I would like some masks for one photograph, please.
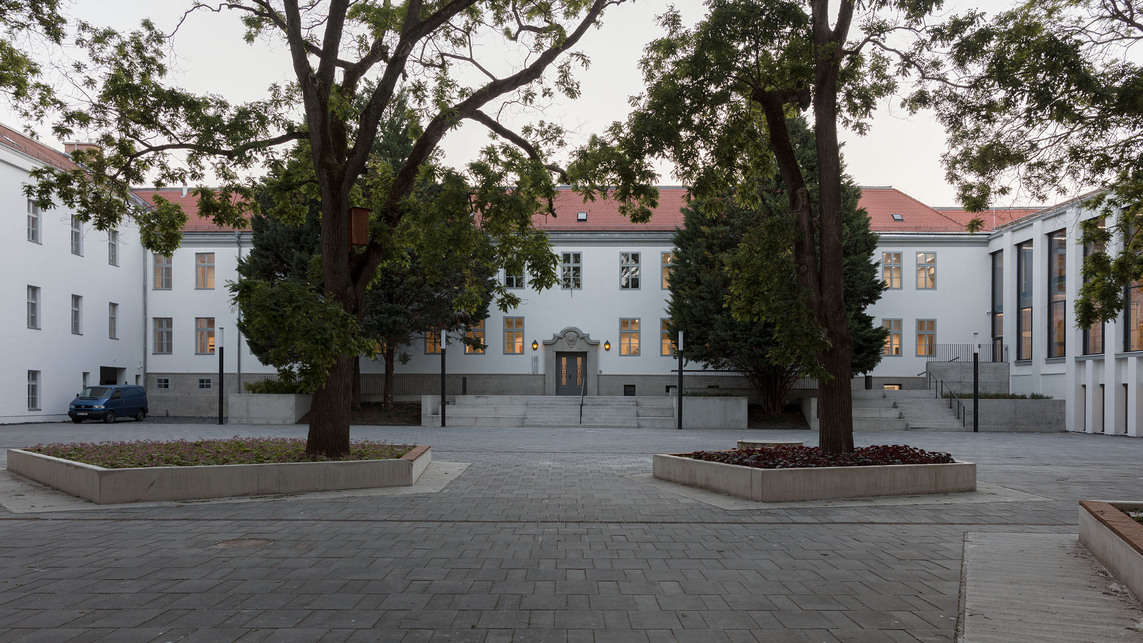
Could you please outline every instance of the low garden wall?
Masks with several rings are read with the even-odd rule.
[[[976,491],[976,467],[974,463],[921,464],[783,469],[764,469],[699,460],[679,455],[658,454],[653,456],[653,474],[655,478],[702,488],[737,497],[766,502],[816,500],[873,496],[929,494]]]
[[[745,429],[748,425],[748,406],[746,397],[714,396],[699,396],[683,395],[683,429]]]
[[[1059,399],[979,399],[979,430],[984,431],[1041,432],[1061,432],[1065,430],[1065,400]],[[970,430],[973,425],[972,410],[973,405],[970,392],[967,398],[962,397],[967,412],[966,425]]]
[[[7,466],[9,471],[98,504],[202,499],[238,496],[282,494],[413,485],[431,462],[430,446],[418,446],[400,459],[387,460],[286,463],[274,464],[230,465],[110,469],[53,457],[19,449],[8,449]]]
[[[1143,510],[1143,502],[1104,502],[1084,500],[1079,502],[1079,539],[1088,549],[1118,580],[1126,585],[1139,600],[1143,600],[1143,526],[1126,514],[1123,510]]]
[[[295,424],[311,409],[312,396],[307,394],[229,394],[228,399],[228,422],[239,424]]]

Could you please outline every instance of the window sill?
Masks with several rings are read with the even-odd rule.
[[[1067,363],[1067,357],[1050,357],[1045,359],[1045,364],[1063,363]]]

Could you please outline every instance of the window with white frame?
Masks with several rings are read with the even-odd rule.
[[[172,257],[156,253],[153,256],[153,289],[160,290],[170,290],[172,287]]]
[[[661,289],[669,289],[669,283],[675,259],[673,252],[663,252],[661,255]]]
[[[504,286],[508,289],[521,289],[525,287],[525,282],[523,273],[517,273],[506,270],[504,277]]]
[[[504,317],[504,354],[523,354],[524,350],[524,317]]]
[[[78,335],[82,334],[82,297],[77,295],[71,295],[71,333]]]
[[[931,356],[935,355],[936,335],[936,320],[932,319],[918,319],[916,323],[916,356],[920,357]]]
[[[624,252],[620,254],[620,289],[640,289],[640,253],[636,252]]]
[[[73,215],[71,219],[70,244],[72,255],[82,256],[83,252],[82,243],[82,222],[77,216]]]
[[[118,307],[118,303],[109,303],[108,308],[108,335],[110,339],[118,339],[117,334],[117,327]]]
[[[160,378],[155,378],[155,389],[170,389],[170,379],[165,377]]]
[[[215,318],[195,318],[195,348],[196,354],[214,354],[215,350]]]
[[[621,318],[619,327],[620,349],[620,356],[635,356],[639,355],[640,332],[639,331],[640,322],[639,318]]]
[[[561,288],[574,290],[582,288],[582,269],[581,254],[577,252],[566,252],[561,254]]]
[[[109,265],[115,266],[119,266],[119,233],[115,230],[108,231],[108,259]]]
[[[166,317],[164,318],[157,317],[153,319],[153,354],[172,354],[173,350],[173,318]]]
[[[936,289],[936,252],[916,252],[916,289]]]
[[[35,286],[27,285],[27,327],[31,329],[40,329],[40,288]]]
[[[902,353],[902,319],[883,319],[883,327],[888,331],[883,348],[883,355],[888,356],[900,356]]]
[[[485,340],[485,321],[481,320],[466,329],[466,337],[467,341],[464,348],[465,354],[484,354],[486,349]]]
[[[215,253],[196,253],[196,289],[214,289],[215,285]]]
[[[37,411],[41,410],[40,403],[40,378],[41,372],[37,370],[27,370],[27,410],[32,411]]]
[[[882,252],[882,269],[883,281],[887,289],[902,289],[902,254],[899,252]]]
[[[41,210],[31,199],[27,199],[27,240],[37,244],[41,243]]]

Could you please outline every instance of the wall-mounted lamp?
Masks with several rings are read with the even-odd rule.
[[[605,351],[609,351],[611,347],[611,345],[609,341],[605,341],[604,343],[604,347]]]
[[[534,340],[531,345],[533,351],[537,351],[539,346],[537,341],[535,340]]]

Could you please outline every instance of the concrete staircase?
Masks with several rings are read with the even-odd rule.
[[[673,428],[675,424],[673,397],[621,397],[589,396],[583,398],[582,419],[579,396],[459,395],[447,408],[447,423],[451,426],[500,427],[539,426],[573,427],[578,426],[624,428]],[[439,416],[429,416],[435,419],[439,426]]]
[[[853,406],[854,430],[934,430],[957,431],[964,430],[961,420],[956,417],[955,410],[950,408],[946,399],[936,398],[931,390],[862,390],[853,390]]]

